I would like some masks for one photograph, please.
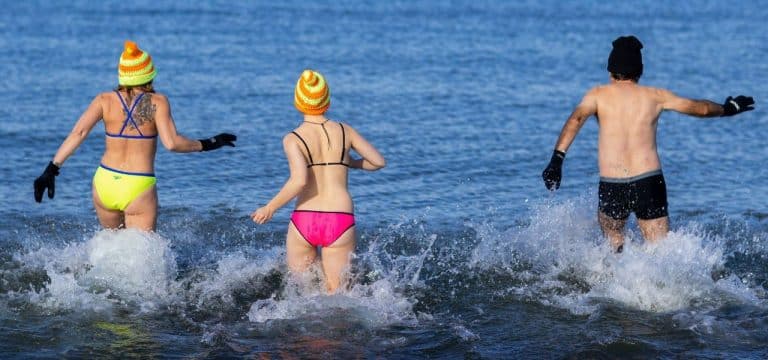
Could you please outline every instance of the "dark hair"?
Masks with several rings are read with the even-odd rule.
[[[146,93],[155,93],[152,80],[146,84],[127,86],[129,85],[118,85],[115,90],[120,91],[125,91],[127,94],[126,101],[129,105],[132,102],[133,90],[136,89],[140,90]]]
[[[621,81],[627,80],[631,80],[635,82],[638,82],[640,75],[630,75],[618,73],[611,73],[611,77],[616,80]]]

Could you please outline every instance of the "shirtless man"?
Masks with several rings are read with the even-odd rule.
[[[597,118],[599,127],[598,142],[598,154],[600,175],[598,217],[601,228],[617,252],[623,251],[623,229],[630,213],[634,212],[643,237],[649,241],[654,242],[666,236],[669,228],[666,187],[657,151],[656,133],[659,116],[666,109],[689,115],[700,117],[730,116],[753,109],[754,99],[744,96],[728,97],[722,105],[706,100],[694,100],[680,97],[667,90],[637,85],[643,70],[641,51],[643,46],[635,36],[618,37],[613,43],[613,48],[609,56],[607,69],[610,73],[610,83],[596,87],[588,91],[563,126],[550,162],[541,175],[548,190],[556,190],[560,185],[562,165],[566,152],[586,120],[593,115]]]

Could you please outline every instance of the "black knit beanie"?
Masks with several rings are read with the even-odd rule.
[[[638,77],[642,75],[643,69],[642,56],[640,51],[643,47],[642,43],[633,35],[620,37],[613,41],[613,48],[609,56],[607,70],[611,73],[618,74],[622,74],[629,77]]]

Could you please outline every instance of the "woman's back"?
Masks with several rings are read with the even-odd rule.
[[[327,120],[323,122],[306,121],[292,132],[291,136],[295,138],[307,163],[308,172],[306,185],[298,197],[296,208],[301,209],[345,211],[353,211],[352,200],[347,187],[349,159],[350,139],[348,135],[349,128],[340,123]]]
[[[34,182],[34,195],[37,202],[42,202],[43,193],[47,188],[49,198],[53,200],[55,189],[55,178],[64,162],[73,154],[99,122],[103,122],[105,129],[105,151],[93,177],[92,197],[95,210],[102,226],[109,229],[132,228],[154,231],[156,224],[158,206],[154,165],[158,136],[167,149],[174,152],[191,152],[215,150],[224,146],[234,146],[235,135],[223,133],[208,139],[193,140],[178,134],[171,116],[170,106],[165,96],[154,92],[152,83],[157,73],[150,55],[142,50],[133,41],[126,41],[118,65],[118,88],[114,91],[97,94],[81,115],[45,170]]]
[[[105,152],[102,158],[102,163],[110,167],[131,172],[152,173],[154,169],[154,162],[157,146],[157,129],[155,119],[156,102],[165,100],[163,95],[147,92],[133,91],[130,97],[125,91],[104,93],[99,96],[102,105],[105,130]]]
[[[268,222],[277,210],[296,198],[296,208],[292,214],[286,237],[286,261],[292,272],[301,273],[318,257],[317,247],[322,247],[322,265],[328,291],[333,292],[340,286],[342,273],[348,269],[350,259],[355,247],[355,219],[351,197],[347,189],[348,168],[377,170],[385,166],[385,161],[375,148],[351,127],[329,120],[324,116],[330,105],[330,91],[324,77],[318,72],[308,69],[299,77],[294,93],[294,107],[303,114],[303,123],[283,138],[283,146],[291,175],[277,194],[266,204],[251,214],[253,221],[260,224]],[[363,157],[358,159],[350,157],[350,149]]]

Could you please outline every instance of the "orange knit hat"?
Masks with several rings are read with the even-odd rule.
[[[295,90],[294,105],[301,112],[310,115],[320,115],[327,111],[330,104],[330,92],[326,81],[321,73],[308,69],[303,71],[297,83]]]
[[[124,50],[121,55],[118,67],[118,79],[120,85],[133,86],[145,84],[151,81],[155,77],[157,72],[153,64],[151,56],[147,53],[139,49],[138,45],[131,40],[125,41]]]

